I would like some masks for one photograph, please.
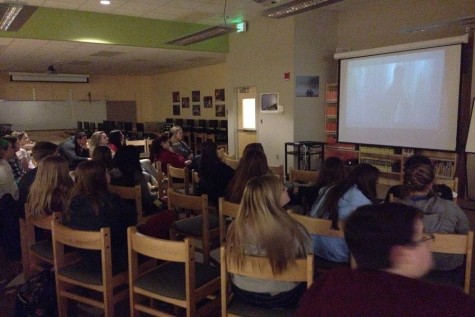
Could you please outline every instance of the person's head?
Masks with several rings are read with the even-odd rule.
[[[90,144],[91,147],[104,146],[106,146],[108,143],[108,138],[105,132],[103,131],[96,131],[91,135]]]
[[[432,165],[422,164],[417,165],[413,165],[406,169],[403,178],[403,185],[404,195],[409,195],[416,192],[424,192],[428,193],[432,188],[433,183],[435,175]]]
[[[181,127],[179,126],[173,126],[170,130],[171,137],[174,142],[181,141],[183,140],[183,131]]]
[[[39,163],[41,160],[47,156],[57,154],[58,149],[57,145],[51,142],[43,141],[38,141],[40,142],[36,142],[32,149],[32,155],[35,162]]]
[[[360,269],[381,270],[389,271],[412,278],[419,278],[426,274],[432,267],[432,257],[428,242],[432,237],[423,233],[422,213],[414,207],[405,204],[385,203],[378,205],[368,205],[357,208],[348,218],[345,225],[345,239],[351,253]]]
[[[403,169],[404,173],[406,173],[407,169],[423,164],[432,166],[432,164],[431,160],[427,157],[423,155],[414,155],[410,157],[404,162]]]
[[[16,137],[9,135],[8,136],[4,136],[3,139],[7,140],[13,147],[14,148],[14,152],[16,152],[20,150],[20,147],[18,139]]]
[[[333,183],[339,182],[345,179],[345,168],[344,163],[340,158],[336,157],[327,157],[322,164],[321,169],[319,173],[316,181],[316,185],[323,187]]]
[[[62,206],[64,207],[70,191],[73,186],[73,181],[69,173],[69,168],[68,161],[63,157],[56,155],[45,156],[39,163],[36,176],[30,188],[28,199],[31,215],[38,217],[46,216],[49,212],[58,211],[63,211],[61,210],[53,210],[53,206]]]
[[[131,175],[137,171],[142,171],[140,163],[140,148],[130,145],[123,147],[119,148],[116,153],[113,160],[114,164],[114,167],[118,168],[122,172],[127,174],[131,174]]]
[[[243,151],[243,156],[245,156],[246,152],[249,151],[259,151],[263,153],[264,153],[264,149],[261,143],[251,143],[247,144]]]
[[[86,147],[87,143],[87,136],[85,132],[79,131],[77,131],[74,137],[75,143],[82,147],[82,148]]]
[[[12,136],[15,136],[19,142],[20,147],[24,145],[29,143],[30,141],[28,136],[26,132],[24,131],[14,131],[13,133],[12,131]]]
[[[0,159],[4,159],[7,160],[11,159],[15,157],[15,146],[10,142],[4,137],[0,139]]]
[[[71,194],[68,206],[70,205],[72,199],[78,196],[85,196],[88,198],[97,214],[100,207],[107,203],[103,198],[103,195],[108,192],[108,180],[105,167],[102,162],[93,160],[89,160],[85,161],[82,161],[77,167],[75,171],[75,185]],[[66,217],[70,218],[70,209],[66,207]]]
[[[119,130],[112,130],[109,134],[109,143],[112,144],[117,148],[118,148],[122,147],[123,143],[124,137],[121,131]]]
[[[215,165],[219,164],[220,160],[217,153],[217,145],[215,142],[207,141],[202,144],[202,147],[199,172],[200,176],[207,176],[215,172]]]
[[[157,138],[152,141],[152,144],[150,148],[150,161],[153,163],[160,155],[163,150],[169,150],[171,145],[170,146],[171,138],[171,133],[167,132],[165,132]]]
[[[309,239],[307,231],[288,215],[281,205],[281,197],[282,193],[285,189],[278,177],[269,174],[254,178],[249,181],[246,186],[236,219],[229,229],[227,237],[227,251],[236,262],[240,263],[245,252],[250,228],[254,239],[259,244],[257,248],[265,250],[266,257],[268,257],[274,272],[277,273],[281,272],[298,257],[304,255],[309,246]]]
[[[339,201],[348,190],[354,186],[367,198],[373,203],[377,203],[376,183],[380,173],[377,168],[369,164],[361,163],[356,166],[350,173],[347,178],[330,188],[327,196],[324,202],[324,208],[329,214],[329,216],[332,221],[333,228],[338,228],[339,214],[338,210],[339,208]]]
[[[251,178],[260,176],[265,175],[269,173],[269,169],[266,156],[262,151],[248,150],[240,160],[233,177],[228,185],[226,199],[232,202],[236,203],[240,203],[245,187],[247,183]]]
[[[92,160],[96,160],[104,163],[106,170],[110,171],[113,167],[113,162],[112,153],[109,147],[105,146],[98,146],[94,148],[92,155]]]

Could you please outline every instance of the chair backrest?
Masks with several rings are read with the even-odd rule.
[[[268,259],[264,257],[249,256],[249,255],[244,256],[244,262],[242,266],[240,266],[236,263],[229,261],[225,253],[225,247],[221,245],[220,250],[221,278],[221,290],[222,312],[221,316],[228,316],[227,309],[229,294],[229,281],[228,274],[236,274],[252,278],[278,281],[305,282],[307,283],[307,288],[309,288],[313,282],[313,276],[314,272],[313,265],[313,254],[308,254],[305,258],[296,260],[294,264],[288,266],[287,269],[279,274],[274,274],[272,268]],[[271,310],[269,316],[273,316]]]
[[[203,218],[208,218],[208,200],[207,195],[196,196],[188,195],[183,194],[176,192],[169,188],[168,191],[168,208],[171,210],[180,210],[180,209],[193,211],[203,215]]]
[[[141,187],[140,185],[136,185],[132,187],[113,185],[109,184],[108,187],[109,192],[119,195],[122,199],[129,200],[134,200],[136,212],[137,212],[137,223],[141,223],[143,219],[142,198]]]
[[[178,189],[183,188],[186,195],[190,195],[189,182],[189,176],[188,169],[187,167],[181,168],[176,168],[174,167],[170,164],[167,165],[168,183],[168,188],[174,190]],[[176,179],[180,179],[184,182],[182,183],[178,183],[174,180]]]
[[[292,217],[304,226],[309,233],[310,234],[322,236],[344,238],[343,225],[341,222],[339,225],[340,230],[332,229],[332,221],[327,219],[323,219],[315,218],[298,214],[289,211],[290,216]]]
[[[148,154],[149,152],[148,140],[146,139],[142,139],[144,140],[126,140],[126,145],[131,145],[136,146],[142,148],[143,148],[143,153]]]
[[[317,179],[319,172],[317,171],[302,170],[296,169],[291,167],[289,170],[289,181],[292,182],[313,183],[315,183]]]
[[[464,289],[465,293],[469,294],[470,288],[471,271],[472,261],[472,256],[474,233],[473,231],[470,231],[466,234],[456,234],[434,233],[435,239],[431,244],[431,248],[432,252],[446,253],[451,254],[456,254],[465,255],[465,266]]]
[[[224,162],[233,169],[236,170],[237,167],[239,163],[239,161],[235,159],[227,157],[224,157]]]
[[[219,200],[219,215],[220,237],[220,241],[222,245],[225,241],[227,232],[227,219],[232,218],[236,218],[238,213],[239,207],[241,205],[234,203],[225,200],[224,197],[220,197]]]
[[[285,179],[284,166],[282,165],[278,165],[280,166],[269,166],[269,170],[270,170],[283,182]]]

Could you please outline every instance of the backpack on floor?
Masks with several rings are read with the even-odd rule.
[[[15,317],[36,317],[43,316],[45,317],[50,316],[52,317],[57,316],[56,289],[55,288],[55,278],[54,273],[48,270],[43,270],[43,271],[27,280],[24,284],[19,287],[15,305]]]

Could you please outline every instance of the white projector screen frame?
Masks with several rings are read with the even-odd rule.
[[[455,151],[457,136],[457,123],[459,99],[461,56],[461,44],[466,37],[459,37],[456,44],[445,45],[434,47],[424,48],[424,43],[396,46],[391,49],[385,48],[363,51],[367,56],[362,56],[355,52],[336,54],[335,58],[343,58],[340,62],[338,142],[342,142]]]

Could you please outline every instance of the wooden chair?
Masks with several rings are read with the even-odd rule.
[[[196,196],[184,195],[173,191],[169,189],[168,194],[168,209],[173,210],[180,211],[180,209],[188,211],[192,211],[193,216],[174,222],[170,229],[170,233],[171,239],[176,240],[180,237],[189,237],[201,242],[201,250],[203,254],[203,263],[208,264],[211,259],[210,254],[210,250],[219,246],[219,221],[217,217],[209,214],[207,195]]]
[[[20,218],[19,222],[20,230],[20,241],[22,253],[22,261],[24,276],[27,279],[36,273],[54,265],[52,244],[50,240],[45,238],[45,239],[38,241],[35,232],[35,228],[41,229],[46,231],[51,232],[51,223],[54,218],[58,223],[61,216],[61,212],[56,212],[51,215],[44,217],[40,219],[36,219],[32,216],[28,216],[29,212],[29,208],[28,204],[25,204],[25,209],[26,219]]]
[[[317,171],[302,170],[296,169],[291,167],[289,170],[289,181],[292,182],[296,183],[313,184],[316,182],[319,172]]]
[[[470,231],[466,234],[456,234],[434,233],[434,239],[431,245],[432,252],[451,254],[459,254],[465,256],[464,280],[463,285],[454,285],[463,288],[465,293],[469,294],[470,290],[472,256],[474,232]],[[445,283],[438,278],[438,272],[433,272],[436,274],[430,274],[426,280],[437,283]]]
[[[239,207],[240,205],[225,200],[224,197],[220,197],[219,200],[219,217],[220,239],[220,244],[223,245],[225,241],[227,233],[227,229],[229,221],[228,220],[236,218],[238,213]]]
[[[199,173],[194,170],[192,170],[192,190],[194,195],[197,195],[198,191],[199,177]]]
[[[224,162],[233,169],[236,170],[237,167],[239,163],[239,160],[233,159],[234,158],[224,157]]]
[[[332,224],[331,220],[315,218],[302,215],[291,212],[289,212],[290,216],[292,217],[300,223],[305,227],[309,234],[314,235],[344,239],[343,223],[340,223],[339,226],[340,230],[332,229]],[[329,261],[322,258],[315,256],[315,271],[321,272],[325,272],[331,269],[342,267],[350,266],[350,264]]]
[[[148,157],[149,151],[148,141],[147,138],[146,139],[140,140],[127,140],[125,141],[126,145],[131,145],[135,146],[140,147],[141,151],[141,157]]]
[[[167,165],[168,185],[168,189],[185,194],[186,195],[191,195],[189,180],[189,173],[187,167],[181,168],[176,168],[169,164]],[[177,182],[177,180],[181,180],[183,182]]]
[[[75,230],[61,225],[56,221],[52,221],[53,248],[58,312],[60,317],[68,316],[68,299],[74,301],[86,304],[104,310],[104,317],[114,317],[114,305],[128,297],[128,288],[124,287],[128,281],[128,272],[124,271],[114,276],[112,274],[111,245],[110,228],[101,228],[100,231],[87,231]],[[100,251],[101,255],[101,270],[99,273],[89,271],[81,262],[77,262],[68,263],[65,257],[64,246],[69,246],[75,248]],[[102,294],[99,298],[93,294],[89,294],[93,291]],[[80,291],[87,288],[88,292]],[[118,288],[122,286],[122,291]]]
[[[161,161],[153,161],[155,162],[151,164],[155,169],[157,172],[157,177],[156,179],[158,183],[158,190],[159,198],[163,198],[166,194],[168,185],[168,179],[165,173],[162,169]]]
[[[235,263],[230,262],[227,258],[225,252],[225,247],[221,246],[220,250],[221,278],[221,306],[222,312],[221,316],[271,316],[275,317],[284,316],[294,316],[295,312],[291,309],[274,310],[250,305],[240,300],[236,297],[233,297],[230,291],[229,274],[237,274],[251,278],[281,281],[306,282],[309,289],[313,281],[313,255],[308,253],[305,259],[297,259],[294,265],[289,266],[285,271],[277,275],[273,274],[270,264],[267,258],[263,257],[247,256],[244,257],[244,265],[241,267]]]
[[[128,227],[128,236],[129,276],[130,304],[130,316],[140,317],[140,312],[155,316],[172,316],[171,312],[161,310],[159,305],[152,306],[156,300],[186,309],[186,317],[201,316],[208,316],[219,307],[220,272],[218,267],[215,267],[195,262],[194,249],[189,238],[182,241],[174,241],[158,239],[140,234],[135,227]],[[138,258],[139,254],[166,262],[154,267],[150,270],[143,272],[138,268]]]
[[[282,182],[286,181],[285,180],[284,166],[280,165],[278,166],[269,166],[269,170],[271,170]]]
[[[142,195],[140,185],[135,185],[134,187],[130,187],[113,185],[109,184],[108,187],[109,192],[119,195],[122,199],[129,200],[133,200],[135,204],[135,208],[137,213],[137,223],[142,223],[143,221]]]

